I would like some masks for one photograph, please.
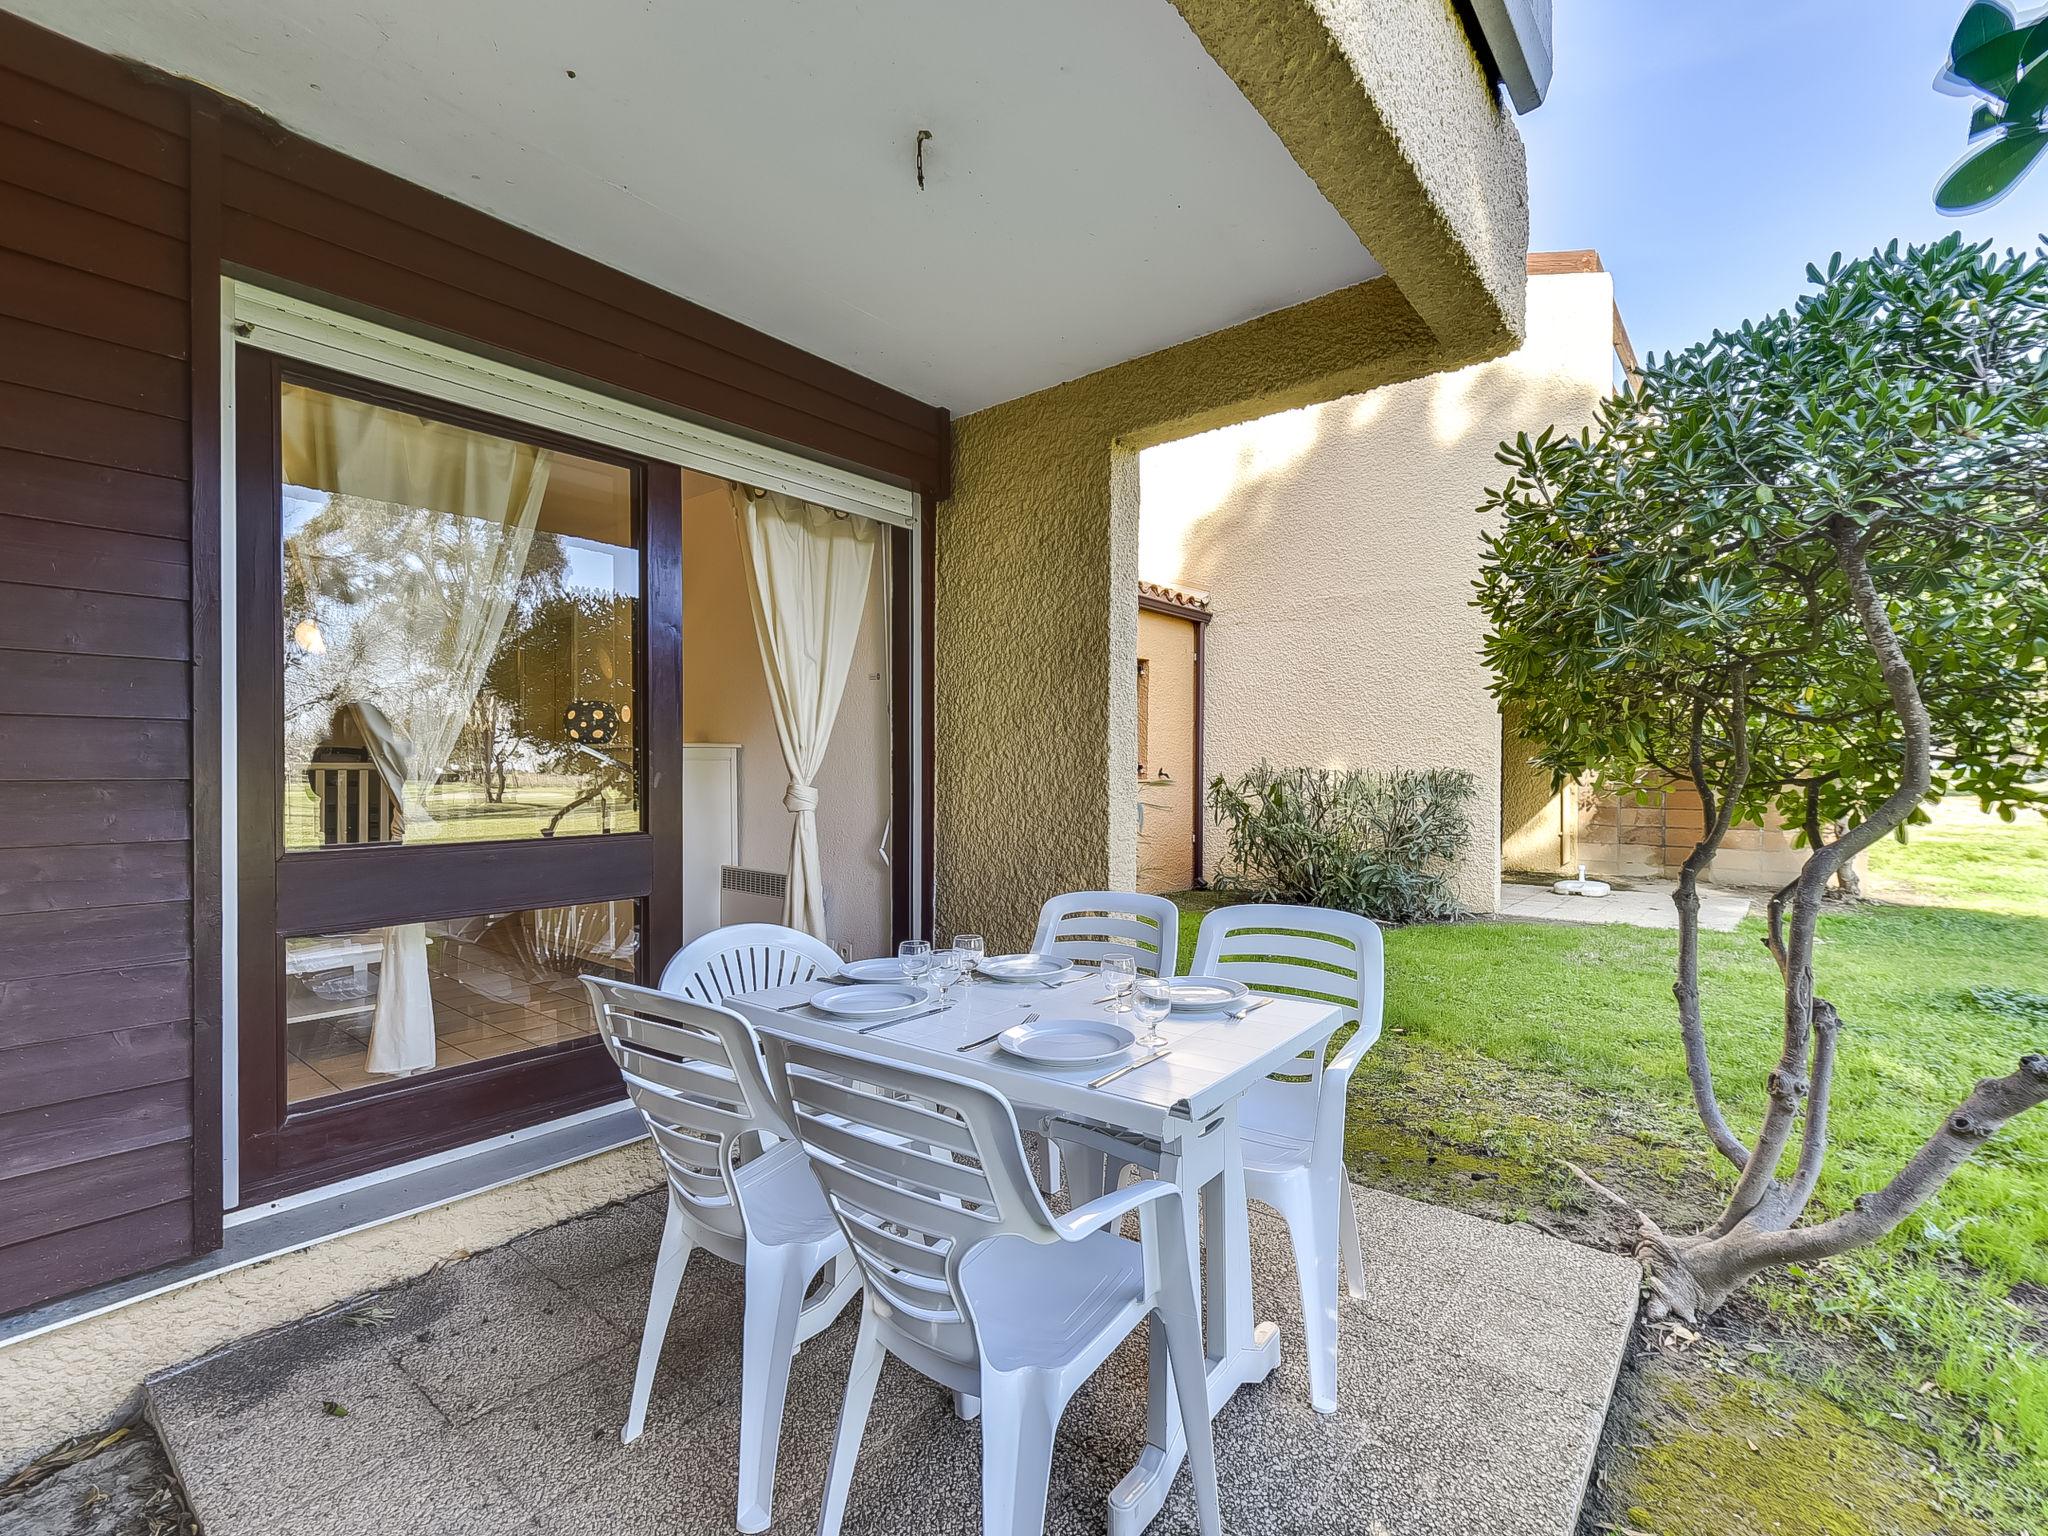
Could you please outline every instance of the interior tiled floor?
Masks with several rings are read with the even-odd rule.
[[[587,1036],[593,1027],[580,975],[542,969],[501,945],[436,938],[429,948],[437,1043],[436,1070],[526,1051]],[[325,1002],[294,987],[294,1011],[327,1013],[327,1017],[293,1018],[287,1024],[286,1088],[288,1101],[295,1103],[392,1079],[366,1071],[373,997],[358,1004]]]

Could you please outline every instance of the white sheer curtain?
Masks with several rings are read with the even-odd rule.
[[[819,798],[814,781],[823,762],[859,634],[880,530],[874,522],[776,493],[755,494],[734,487],[751,606],[778,735],[790,779],[783,803],[794,817],[784,922],[824,940],[828,935],[816,814]]]
[[[528,557],[552,462],[546,450],[300,387],[286,392],[282,445],[288,482],[329,492],[324,505],[287,534],[287,551],[322,639],[318,654],[297,656],[286,675],[287,762],[303,762],[334,716],[347,709],[359,720],[372,763],[400,803],[409,840],[433,823],[424,797],[445,768],[503,633]],[[367,1066],[373,1074],[404,1074],[433,1067],[436,1053],[425,925],[411,922],[386,928]]]

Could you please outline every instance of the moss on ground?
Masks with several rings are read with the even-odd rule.
[[[1734,1532],[1797,1536],[1991,1536],[1991,1530],[1943,1494],[1931,1461],[1876,1434],[1820,1394],[1796,1382],[1690,1359],[1682,1363],[1659,1353],[1639,1368],[1624,1398],[1627,1432],[1611,1443],[1588,1509],[1589,1525],[1662,1536],[1727,1536]]]

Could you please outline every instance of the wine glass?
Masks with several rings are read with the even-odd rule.
[[[976,934],[958,934],[953,941],[953,950],[959,956],[962,971],[971,990],[977,967],[985,956],[986,948],[983,936]]]
[[[1166,1043],[1158,1028],[1171,1010],[1171,983],[1163,978],[1147,976],[1136,979],[1134,986],[1134,1014],[1142,1030],[1134,1043],[1147,1047],[1157,1047]]]
[[[1112,1003],[1112,1013],[1129,1012],[1132,989],[1137,970],[1135,957],[1125,954],[1113,954],[1103,958],[1099,965],[1100,972],[1110,988],[1107,1000]]]
[[[932,969],[932,946],[928,941],[913,939],[898,944],[896,953],[904,980],[914,985],[921,985]]]
[[[960,977],[964,956],[956,948],[933,952],[930,957],[930,963],[939,994],[943,999]]]

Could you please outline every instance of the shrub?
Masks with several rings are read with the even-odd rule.
[[[1389,770],[1276,769],[1263,763],[1234,780],[1217,776],[1209,788],[1209,811],[1227,831],[1229,870],[1217,884],[1259,901],[1302,904],[1348,910],[1387,922],[1437,921],[1463,915],[1450,883],[1449,870],[1472,842],[1469,808],[1479,786],[1470,771],[1447,769]]]

